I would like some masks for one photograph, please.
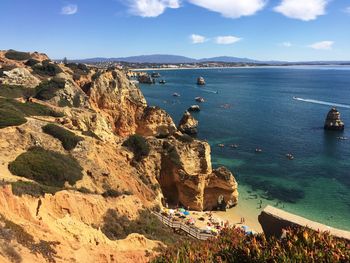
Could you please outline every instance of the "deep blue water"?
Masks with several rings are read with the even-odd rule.
[[[291,68],[253,68],[176,70],[160,71],[162,78],[168,82],[164,85],[140,85],[149,105],[159,105],[172,115],[177,124],[183,113],[190,105],[197,104],[193,99],[197,96],[203,96],[207,101],[201,104],[201,112],[192,114],[200,121],[198,138],[208,140],[212,147],[212,158],[214,166],[225,165],[232,170],[241,186],[262,198],[271,200],[286,210],[329,225],[350,230],[350,140],[338,140],[338,136],[350,137],[350,105],[350,81],[350,67],[299,67]],[[295,100],[293,96],[308,99],[343,104],[343,108],[339,107],[343,121],[348,125],[343,133],[323,131],[323,126],[326,115],[331,106]],[[208,85],[199,88],[195,83],[198,76],[204,76]],[[292,153],[296,159],[290,161],[285,157],[286,153]],[[261,154],[254,153],[257,146],[263,150]],[[229,144],[239,144],[237,149],[229,148]],[[176,91],[181,97],[176,98],[171,95]],[[219,143],[225,144],[224,148],[217,147]],[[223,108],[222,104],[229,104],[230,107]]]

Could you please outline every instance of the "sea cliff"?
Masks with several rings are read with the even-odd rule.
[[[165,244],[154,237],[134,233],[121,223],[138,221],[144,212],[164,204],[188,207],[193,210],[206,210],[216,208],[219,197],[223,197],[230,207],[238,203],[237,183],[232,173],[224,167],[212,169],[209,144],[186,135],[177,129],[170,115],[160,108],[149,106],[139,88],[129,81],[125,72],[113,68],[104,70],[73,63],[59,64],[50,60],[45,54],[10,51],[0,51],[0,157],[0,224],[10,235],[0,234],[0,260],[11,261],[15,257],[24,259],[28,262],[147,262],[154,249]],[[125,238],[114,237],[107,226],[111,224],[111,214],[120,219],[116,224],[130,234]]]

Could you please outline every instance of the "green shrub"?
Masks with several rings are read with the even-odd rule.
[[[23,97],[25,98],[33,96],[35,93],[35,89],[31,88],[27,88],[23,86],[18,85],[14,85],[0,84],[0,95],[1,97],[10,98],[19,98]]]
[[[42,128],[44,132],[48,134],[61,141],[62,145],[63,146],[65,150],[71,150],[75,148],[78,142],[83,140],[83,138],[74,134],[74,133],[62,127],[58,126],[54,124],[47,124]]]
[[[121,191],[113,189],[109,189],[107,190],[101,195],[105,198],[110,197],[114,197],[112,198],[118,197],[124,195],[131,195],[133,194],[129,191]]]
[[[27,122],[27,121],[23,114],[12,109],[0,108],[0,129],[12,126],[18,126],[23,124]]]
[[[82,178],[82,168],[75,158],[69,155],[64,155],[57,152],[46,150],[40,147],[32,147],[26,152],[18,156],[14,161],[9,164],[9,169],[12,174],[34,180],[45,185],[59,187],[63,187],[67,180],[72,185]]]
[[[150,152],[150,148],[147,142],[144,137],[136,134],[135,135],[131,135],[125,142],[124,140],[123,146],[127,147],[129,149],[134,153],[135,159],[135,160],[139,161],[143,159],[144,157],[148,156],[149,152]]]
[[[55,97],[57,91],[58,91],[65,88],[65,81],[64,79],[54,78],[48,81],[44,81],[37,86],[36,90],[36,94],[35,98],[42,100],[49,100]]]
[[[27,52],[23,52],[12,50],[10,50],[5,53],[5,57],[8,59],[15,60],[19,61],[26,60],[30,59],[30,54]]]
[[[182,134],[184,135],[178,137],[177,139],[182,142],[187,143],[192,143],[194,140],[194,138],[189,135],[185,134]]]
[[[101,230],[109,239],[113,240],[122,239],[126,238],[129,234],[134,233],[138,233],[144,235],[146,238],[154,240],[159,240],[163,242],[168,245],[173,244],[180,240],[180,236],[176,234],[168,227],[161,223],[157,217],[147,210],[143,210],[139,216],[137,220],[131,221],[125,216],[120,216],[115,210],[109,209],[103,218],[104,222]],[[183,239],[187,238],[181,237]]]
[[[82,75],[86,75],[89,74],[90,70],[89,69],[85,64],[79,63],[80,64],[74,63],[67,63],[65,66],[69,67],[73,72],[73,79],[76,80],[80,79],[81,74]]]
[[[29,102],[23,103],[16,100],[10,99],[0,98],[0,128],[3,128],[11,126],[17,126],[27,122],[26,121],[25,117],[34,116],[45,116],[62,117],[63,114],[55,111],[46,106],[40,104]]]
[[[13,182],[11,183],[12,187],[12,190],[13,194],[18,195],[16,196],[29,195],[35,197],[45,196],[45,193],[55,194],[58,191],[62,190],[61,188],[48,186],[32,182],[24,181],[18,180],[20,181]]]
[[[240,229],[224,229],[218,238],[214,238],[203,242],[197,241],[188,242],[180,244],[174,247],[169,247],[157,258],[152,262],[162,262],[166,263],[175,262],[179,263],[186,262],[282,262],[306,262],[350,262],[350,245],[348,241],[337,239],[329,235],[329,233],[322,233],[313,231],[306,229],[299,228],[287,230],[285,237],[280,239],[272,238],[268,239],[262,234],[256,235],[247,235]]]
[[[31,59],[27,59],[29,60],[24,64],[31,67],[32,67],[37,64],[41,62],[35,59],[29,58]]]
[[[53,63],[48,60],[45,61],[44,61],[40,64],[41,63],[36,64],[33,66],[32,67],[34,73],[43,76],[55,76],[60,73],[63,72],[61,68],[56,64]]]

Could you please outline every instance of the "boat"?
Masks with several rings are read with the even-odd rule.
[[[205,79],[202,77],[198,77],[197,80],[197,85],[205,85],[206,83],[205,84]]]
[[[295,157],[291,154],[290,153],[286,154],[286,156],[289,160],[293,160],[294,158]]]
[[[162,80],[159,81],[159,84],[165,84],[166,82],[166,81],[162,79]]]
[[[257,153],[262,153],[262,149],[260,148],[256,148],[255,151]]]
[[[173,93],[173,96],[176,97],[180,97],[180,94],[178,93]]]
[[[200,102],[200,103],[205,102],[204,98],[202,97],[195,97],[195,101]]]

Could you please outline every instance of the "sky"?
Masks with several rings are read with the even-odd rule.
[[[0,0],[0,19],[1,23],[0,50],[9,49],[44,52],[54,59],[66,58],[71,59],[98,57],[118,57],[153,54],[171,54],[199,58],[222,56],[244,57],[261,60],[303,61],[326,60],[350,60],[350,0]]]

